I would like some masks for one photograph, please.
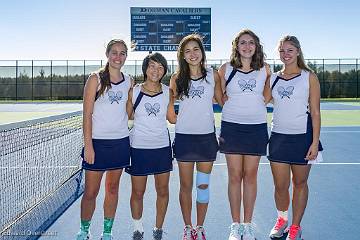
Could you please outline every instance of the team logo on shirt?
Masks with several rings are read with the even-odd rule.
[[[195,88],[196,87],[190,86],[189,92],[189,96],[192,98],[193,98],[197,96],[200,98],[202,97],[200,96],[204,94],[204,86],[199,86]]]
[[[154,116],[158,115],[156,114],[160,112],[160,104],[158,103],[154,103],[153,105],[150,103],[145,103],[145,106],[144,104],[147,114],[148,112],[148,116],[151,116],[149,115],[154,114]]]
[[[119,104],[119,100],[120,102],[122,98],[122,94],[123,95],[121,91],[113,92],[115,91],[108,91],[108,94],[109,100],[111,103],[112,105],[115,102]]]
[[[256,81],[255,79],[251,79],[247,81],[245,80],[239,80],[238,83],[239,86],[242,91],[244,91],[248,90],[253,91],[253,90],[256,86]]]
[[[277,89],[277,91],[279,95],[281,98],[282,100],[285,96],[286,97],[290,99],[290,96],[293,94],[294,86],[289,86],[285,88],[281,86],[280,85]]]

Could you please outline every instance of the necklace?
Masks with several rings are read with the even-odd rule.
[[[301,73],[302,72],[299,72],[287,73],[282,71],[281,70],[281,74],[284,75],[297,75]]]
[[[157,93],[161,92],[162,88],[161,90],[161,84],[159,88],[160,89],[153,91],[155,90],[151,90],[145,87],[145,84],[142,84],[142,86],[144,89],[145,90],[148,92],[153,93]]]

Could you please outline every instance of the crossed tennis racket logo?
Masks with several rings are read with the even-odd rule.
[[[277,89],[277,91],[279,95],[279,97],[280,95],[282,100],[285,96],[286,97],[290,99],[290,96],[293,94],[294,86],[289,86],[285,88],[281,86],[280,85]]]
[[[148,116],[151,116],[149,115],[154,114],[154,116],[158,115],[156,114],[160,112],[160,104],[158,103],[154,103],[153,105],[150,103],[145,103],[145,106],[144,104],[147,114],[148,112]]]
[[[200,98],[202,97],[200,96],[204,94],[204,86],[199,86],[195,88],[196,87],[191,86],[189,91],[189,95],[192,99],[193,98],[197,96]]]
[[[109,91],[108,94],[109,100],[111,103],[112,105],[115,102],[119,104],[119,100],[120,102],[122,98],[122,94],[123,95],[121,91],[113,92],[115,91]]]
[[[253,90],[256,86],[256,81],[255,79],[251,79],[247,81],[245,80],[239,80],[238,83],[239,86],[242,91],[244,91],[248,90],[253,91]]]

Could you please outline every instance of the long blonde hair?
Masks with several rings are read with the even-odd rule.
[[[314,72],[313,71],[305,62],[303,54],[299,40],[294,36],[289,35],[285,35],[287,36],[283,36],[279,41],[278,46],[278,51],[279,51],[284,42],[289,42],[290,44],[298,49],[299,53],[297,57],[297,64],[299,68],[310,72]]]

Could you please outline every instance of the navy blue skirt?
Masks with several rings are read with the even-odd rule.
[[[219,139],[220,153],[231,154],[252,155],[259,156],[266,156],[266,150],[269,136],[268,135],[267,123],[259,124],[241,124],[223,121],[221,123],[221,131]]]
[[[108,170],[121,169],[126,167],[130,165],[130,145],[129,136],[121,139],[92,139],[95,155],[95,159],[94,164],[89,164],[84,161],[84,147],[82,150],[81,157],[83,158],[82,165],[83,169],[95,171],[104,171]]]
[[[154,149],[145,149],[131,148],[131,165],[124,170],[131,175],[136,176],[143,176],[159,174],[168,172],[173,170],[172,163],[172,151],[170,146],[162,148]]]
[[[218,144],[215,132],[207,134],[184,134],[176,133],[175,138],[173,144],[173,148],[174,156],[178,161],[187,162],[202,162],[215,161],[216,159],[218,148]]]
[[[309,114],[307,125],[307,129],[306,133],[302,134],[285,134],[273,132],[271,134],[269,142],[269,151],[268,160],[275,162],[279,162],[288,164],[303,165],[307,165],[308,161],[304,159],[312,143],[313,133],[312,122]],[[319,140],[319,146],[318,150],[322,152],[323,148],[321,143]]]

